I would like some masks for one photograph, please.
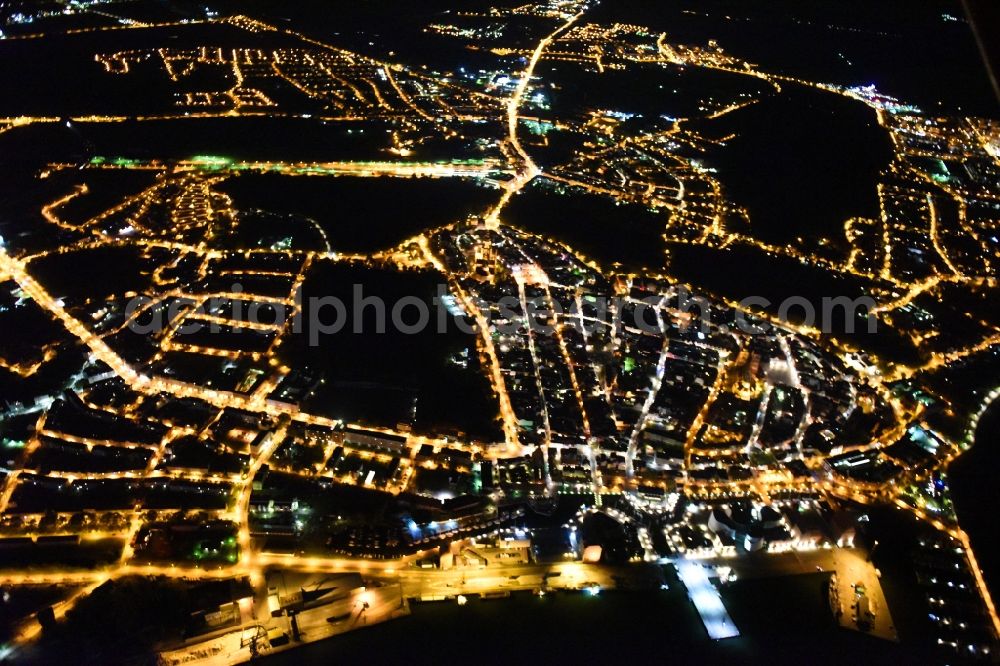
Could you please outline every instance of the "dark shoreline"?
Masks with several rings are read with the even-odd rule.
[[[981,416],[975,433],[973,446],[949,466],[950,487],[955,508],[961,528],[968,534],[976,556],[992,594],[996,597],[997,587],[1000,582],[1000,542],[995,537],[996,508],[1000,506],[1000,484],[996,483],[995,472],[1000,463],[1000,401],[995,401]]]

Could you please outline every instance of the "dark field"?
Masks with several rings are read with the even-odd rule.
[[[759,103],[697,126],[719,136],[735,134],[735,138],[709,150],[705,161],[717,168],[719,178],[734,202],[747,208],[751,218],[751,234],[771,243],[786,244],[799,237],[842,239],[844,221],[850,217],[878,215],[876,184],[879,173],[887,167],[892,155],[888,134],[878,125],[875,114],[864,105],[830,93],[803,88],[786,87],[780,95],[767,97]]]
[[[458,330],[451,317],[442,308],[444,328],[438,329],[439,310],[432,302],[443,277],[430,272],[408,272],[339,263],[315,262],[301,290],[305,312],[300,329],[280,347],[279,355],[289,366],[305,366],[322,371],[325,381],[314,397],[303,405],[304,410],[350,421],[392,426],[401,422],[413,423],[417,430],[427,431],[459,429],[470,436],[489,440],[500,436],[495,420],[499,409],[484,374],[478,369],[475,335]],[[417,322],[417,306],[409,305],[400,311],[404,328],[394,327],[391,312],[403,299],[423,302],[430,317],[427,326],[411,334],[404,331]],[[336,309],[316,299],[333,296],[345,305],[342,329],[337,332],[324,332],[323,325],[330,326],[339,318]],[[384,304],[384,328],[380,328],[375,305],[363,305],[363,298],[378,297]],[[465,350],[469,357],[468,367],[462,368],[449,360]]]
[[[340,253],[368,253],[389,248],[418,233],[462,219],[470,214],[482,213],[499,197],[499,193],[470,179],[446,178],[366,178],[343,176],[290,176],[246,173],[228,179],[218,188],[233,199],[233,206],[240,210],[259,209],[278,214],[292,214],[313,220],[324,230],[332,251]],[[302,232],[315,238],[316,230]],[[280,230],[268,230],[279,235]]]
[[[663,267],[665,258],[665,244],[662,236],[666,222],[666,213],[655,213],[638,204],[618,204],[606,197],[574,191],[563,195],[545,181],[537,181],[513,199],[503,212],[504,221],[525,230],[561,242],[606,267],[618,263],[629,269],[647,267],[655,270]]]

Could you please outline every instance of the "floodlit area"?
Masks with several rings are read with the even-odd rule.
[[[700,564],[686,560],[676,563],[677,572],[688,591],[688,595],[698,612],[710,638],[714,640],[736,637],[740,635],[738,630],[727,611],[718,590],[708,577],[708,570]]]

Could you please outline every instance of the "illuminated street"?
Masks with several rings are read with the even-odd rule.
[[[952,462],[988,439],[999,390],[1000,119],[963,6],[856,8],[828,0],[807,8],[682,2],[654,9],[603,0],[411,4],[255,3],[253,7],[132,0],[56,0],[0,6],[0,51],[6,95],[0,112],[0,661],[95,663],[238,664],[264,656],[294,660],[297,647],[409,616],[420,604],[637,595],[668,603],[701,622],[683,640],[719,651],[689,656],[654,636],[552,635],[544,639],[593,657],[634,655],[637,663],[725,658],[856,661],[990,662],[1000,644],[995,553],[953,499]],[[773,627],[746,612],[766,586],[799,591],[772,599]],[[990,518],[996,498],[974,496],[973,509]],[[473,661],[510,661],[486,647]],[[430,653],[415,635],[412,659]]]

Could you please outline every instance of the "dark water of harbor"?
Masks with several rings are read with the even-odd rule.
[[[996,508],[1000,503],[1000,487],[996,482],[996,471],[1000,461],[1000,404],[994,403],[980,419],[973,447],[949,466],[950,487],[961,527],[968,533],[974,551],[988,585],[995,596],[1000,578],[1000,543],[995,537]]]
[[[541,598],[526,594],[500,600],[483,601],[473,598],[463,607],[451,601],[413,604],[411,616],[262,659],[271,666],[311,663],[438,663],[446,659],[475,663],[670,663],[848,663],[852,658],[862,663],[881,663],[902,656],[901,646],[837,628],[822,594],[822,581],[814,575],[739,582],[722,591],[733,620],[745,635],[722,641],[709,640],[694,608],[680,583],[672,583],[669,590],[642,592],[604,592],[595,597],[580,593],[554,593]]]

